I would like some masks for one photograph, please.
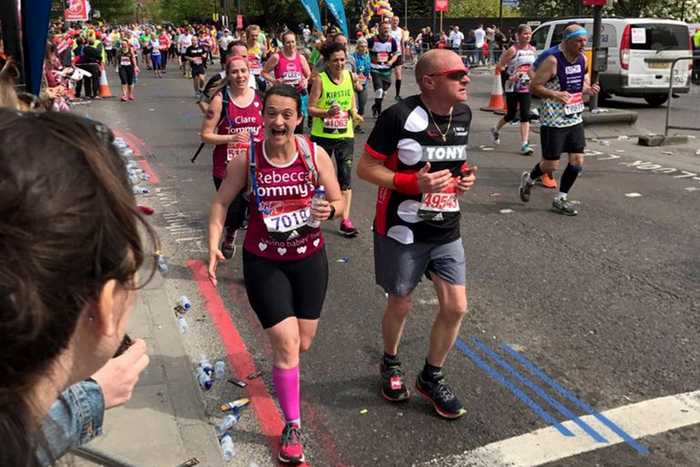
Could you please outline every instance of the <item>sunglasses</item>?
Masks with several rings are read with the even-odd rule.
[[[469,76],[470,69],[466,67],[462,67],[464,68],[450,69],[439,72],[427,74],[431,77],[444,76],[449,79],[455,81],[462,81],[464,78]]]

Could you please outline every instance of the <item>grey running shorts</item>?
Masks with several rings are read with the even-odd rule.
[[[424,273],[429,279],[431,274],[435,274],[449,283],[455,285],[464,285],[466,281],[466,266],[464,249],[461,238],[445,244],[437,244],[418,242],[406,246],[389,237],[374,233],[374,247],[376,283],[383,288],[386,293],[397,296],[407,296],[416,288]]]

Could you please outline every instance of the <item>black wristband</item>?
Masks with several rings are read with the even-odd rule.
[[[330,220],[334,219],[336,212],[336,211],[335,207],[331,204],[330,203],[330,208],[331,210],[329,215],[328,220]]]

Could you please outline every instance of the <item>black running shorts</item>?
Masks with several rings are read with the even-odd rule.
[[[543,158],[546,160],[559,160],[562,153],[575,154],[583,154],[585,147],[585,136],[583,124],[579,124],[562,128],[554,127],[540,126],[540,132]]]
[[[245,250],[243,254],[243,267],[244,281],[249,302],[265,330],[290,317],[311,320],[319,319],[326,293],[328,281],[328,264],[325,248],[307,258],[296,261],[274,261],[257,256]]]

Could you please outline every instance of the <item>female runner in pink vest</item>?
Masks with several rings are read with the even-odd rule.
[[[311,74],[311,69],[305,57],[297,51],[296,36],[293,31],[287,31],[282,36],[283,46],[282,50],[272,55],[265,63],[262,75],[271,85],[278,84],[287,84],[293,86],[301,96],[302,104],[302,111],[305,118],[307,115],[308,93],[307,89],[308,85],[308,80]],[[295,133],[299,134],[303,134],[303,122],[295,129]]]
[[[266,92],[263,105],[265,140],[254,144],[253,155],[234,158],[227,167],[227,174],[212,205],[209,220],[209,277],[213,284],[217,284],[216,265],[225,259],[219,247],[228,205],[243,191],[249,190],[250,220],[244,243],[243,268],[246,289],[250,305],[257,315],[270,340],[273,351],[273,381],[286,422],[280,441],[279,460],[286,463],[304,463],[303,447],[300,440],[300,382],[299,355],[310,348],[317,329],[328,281],[328,266],[323,237],[319,228],[320,222],[338,217],[343,210],[344,204],[331,160],[327,153],[304,137],[294,135],[294,129],[302,120],[299,95],[292,86],[277,83]],[[320,186],[325,186],[325,199],[312,199]]]
[[[213,179],[215,187],[218,191],[227,173],[227,165],[236,157],[245,157],[249,143],[249,134],[253,135],[255,141],[263,141],[262,99],[249,86],[249,66],[246,57],[238,56],[229,59],[226,65],[226,79],[220,88],[212,92],[213,97],[204,118],[201,133],[203,142],[216,145],[213,152]],[[235,234],[245,221],[246,203],[241,194],[229,206],[225,224],[226,230],[221,248],[225,258],[229,259],[235,254]]]

